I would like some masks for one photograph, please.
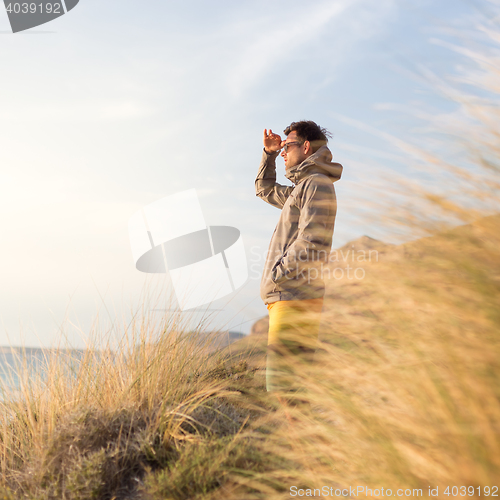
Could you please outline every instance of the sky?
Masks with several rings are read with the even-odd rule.
[[[162,293],[169,289],[169,276],[145,274],[135,269],[128,232],[129,218],[140,209],[166,196],[195,187],[207,225],[225,225],[239,228],[248,258],[249,279],[237,292],[210,305],[210,326],[248,333],[254,321],[268,312],[259,296],[260,271],[280,211],[255,197],[254,181],[261,154],[264,127],[279,133],[292,121],[312,119],[332,132],[331,148],[335,160],[345,165],[342,179],[335,184],[338,204],[333,247],[337,248],[364,234],[395,243],[398,238],[384,230],[383,214],[364,218],[363,203],[380,195],[379,172],[386,171],[411,178],[421,176],[383,138],[384,134],[408,139],[422,126],[413,110],[437,109],[443,116],[454,112],[453,104],[438,96],[422,70],[443,77],[455,73],[461,56],[434,40],[450,40],[473,24],[482,11],[475,2],[463,0],[402,0],[256,1],[241,2],[82,0],[70,13],[29,31],[12,34],[5,9],[0,8],[0,232],[0,345],[52,346],[63,337],[74,346],[84,346],[93,328],[120,335],[149,284]],[[278,182],[285,184],[283,160],[278,160]],[[195,325],[201,317],[186,313],[187,325]]]

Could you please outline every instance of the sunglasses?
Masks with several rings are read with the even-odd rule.
[[[300,142],[294,141],[296,142],[289,142],[284,144],[283,148],[285,152],[287,152],[290,145],[294,145],[297,144],[301,145],[305,142]]]

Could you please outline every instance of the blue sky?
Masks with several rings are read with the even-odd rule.
[[[364,234],[395,242],[396,238],[384,229],[383,216],[363,219],[363,207],[379,194],[378,174],[383,170],[418,179],[404,158],[371,129],[406,139],[416,134],[421,123],[412,111],[436,109],[445,116],[454,112],[454,105],[437,95],[431,84],[420,76],[423,67],[441,77],[455,73],[461,57],[431,39],[450,40],[473,26],[481,11],[474,2],[452,0],[430,1],[369,0],[244,2],[147,2],[82,0],[74,10],[49,24],[13,36],[5,12],[0,8],[0,65],[2,70],[0,101],[0,221],[2,232],[0,272],[0,344],[53,345],[65,320],[64,332],[72,343],[81,346],[99,309],[100,321],[111,324],[135,306],[144,283],[152,279],[134,269],[128,236],[128,218],[140,208],[167,195],[196,187],[207,224],[236,226],[241,231],[248,255],[262,255],[254,270],[261,266],[280,211],[254,197],[254,180],[261,153],[263,128],[281,132],[291,121],[311,118],[335,134],[331,144],[335,159],[344,165],[343,178],[336,184],[338,207],[334,248]],[[267,312],[259,297],[259,274],[251,271],[249,281],[237,294],[212,306],[221,310],[212,325],[248,332],[253,321]],[[161,288],[168,289],[168,275],[153,280]],[[283,164],[279,162],[280,181],[285,184]]]

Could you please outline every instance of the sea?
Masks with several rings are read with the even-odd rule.
[[[9,397],[15,396],[19,391],[21,387],[21,378],[24,374],[25,379],[33,380],[38,377],[44,378],[47,373],[47,368],[56,357],[71,372],[71,367],[76,365],[83,357],[85,351],[77,349],[50,349],[21,347],[0,347],[0,400],[4,400]]]
[[[45,378],[48,368],[56,357],[58,366],[63,367],[69,376],[77,372],[78,364],[83,358],[86,351],[82,349],[54,349],[26,347],[0,347],[0,401],[17,394],[21,388],[21,378],[23,374],[25,379]],[[213,335],[215,351],[246,337],[246,335],[240,332],[229,331],[224,333],[219,332]]]

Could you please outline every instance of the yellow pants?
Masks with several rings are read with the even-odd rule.
[[[310,363],[313,359],[314,353],[317,347],[320,322],[323,303],[323,298],[305,300],[279,301],[267,305],[269,313],[269,324],[266,379],[267,390],[272,391],[289,387],[293,367],[297,367],[302,362]]]

